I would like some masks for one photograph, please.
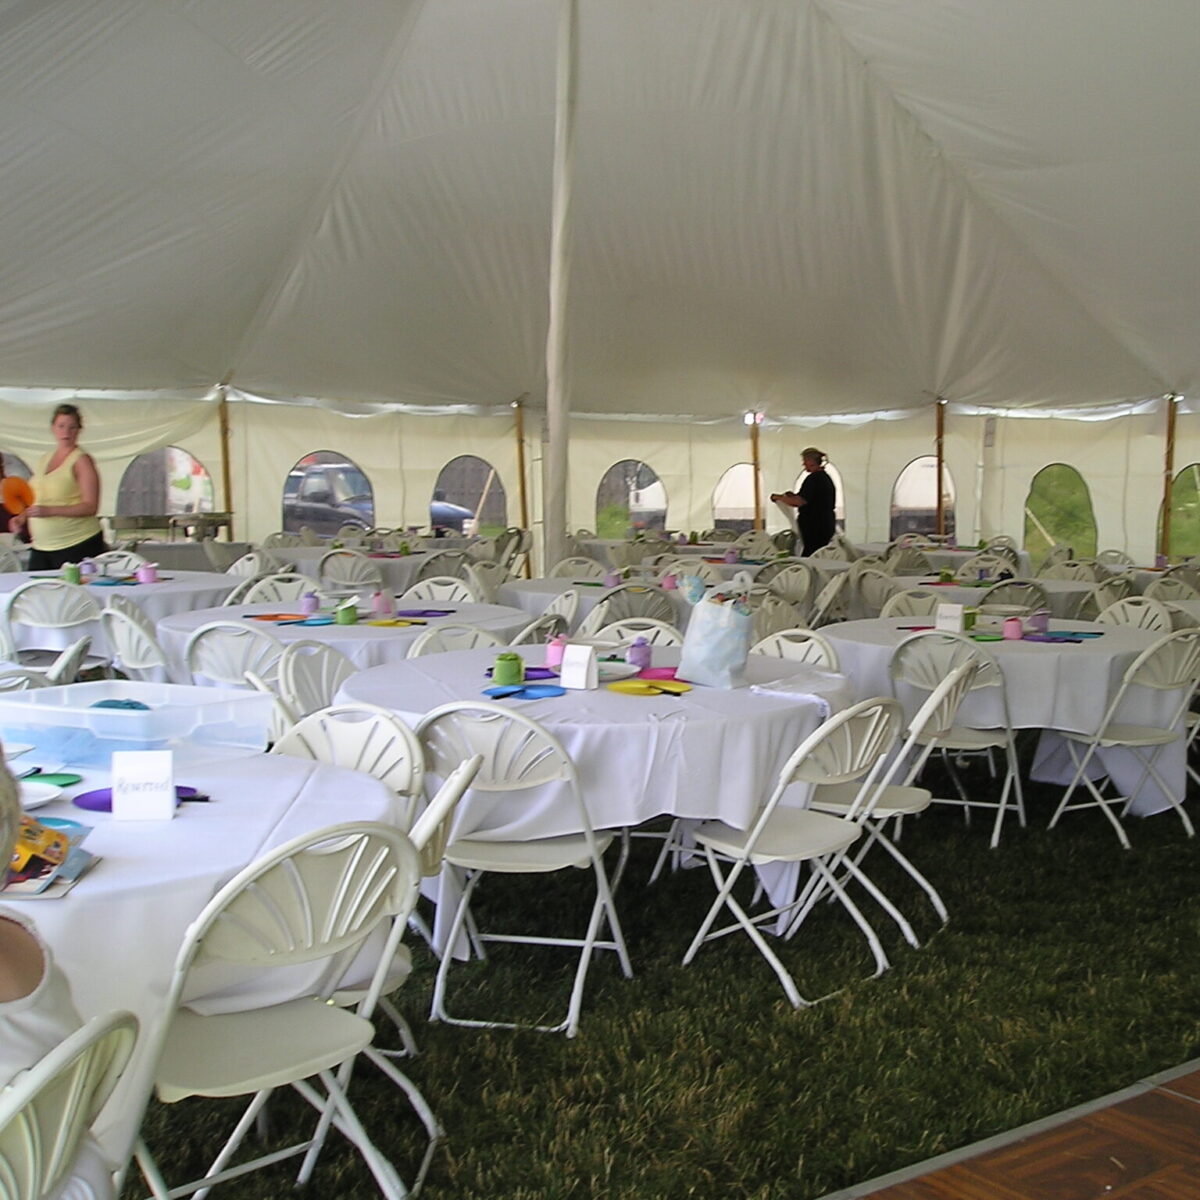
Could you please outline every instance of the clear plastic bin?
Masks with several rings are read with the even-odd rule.
[[[6,741],[34,743],[43,753],[70,763],[106,765],[113,750],[161,749],[176,746],[210,746],[260,752],[266,748],[272,707],[271,697],[258,691],[118,680],[104,680],[0,695],[0,735]],[[93,708],[101,700],[135,700],[147,705],[147,709]]]

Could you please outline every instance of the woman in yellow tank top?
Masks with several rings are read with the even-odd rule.
[[[67,562],[76,562],[107,550],[97,515],[100,497],[100,480],[93,458],[78,447],[77,442],[83,423],[79,408],[63,403],[54,410],[51,426],[57,447],[43,459],[30,481],[36,502],[12,520],[11,528],[14,533],[27,524],[33,540],[28,568],[32,571],[57,569]]]

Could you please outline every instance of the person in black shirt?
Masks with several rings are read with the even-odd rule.
[[[795,507],[799,537],[803,545],[802,554],[808,556],[831,541],[835,532],[835,519],[836,485],[825,470],[826,456],[818,449],[810,447],[802,451],[803,465],[808,474],[804,480],[798,493],[790,491],[771,495],[771,499]]]

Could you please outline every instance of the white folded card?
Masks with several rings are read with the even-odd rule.
[[[935,611],[935,629],[945,631],[962,632],[964,627],[964,604],[939,603]]]
[[[598,671],[595,647],[589,645],[569,644],[564,648],[558,681],[560,686],[570,689],[596,689],[598,685]]]
[[[112,815],[115,820],[169,820],[175,816],[176,804],[173,770],[173,752],[168,750],[149,751],[113,751],[111,769]]]

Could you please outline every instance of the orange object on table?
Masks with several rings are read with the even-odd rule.
[[[0,500],[8,511],[14,515],[22,513],[26,508],[34,503],[34,494],[27,480],[14,476],[6,476],[0,483]]]

